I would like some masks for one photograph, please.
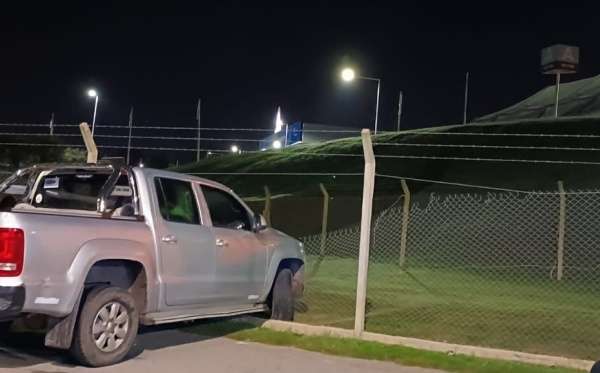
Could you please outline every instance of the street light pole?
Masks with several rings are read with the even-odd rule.
[[[88,91],[88,95],[91,97],[95,97],[95,101],[93,117],[92,126],[92,130],[91,133],[93,138],[94,133],[95,125],[99,96],[97,92],[94,90],[92,89]]]
[[[380,79],[377,79],[378,84],[377,89],[376,109],[375,120],[375,125],[374,132],[375,136],[377,134],[378,122],[378,114],[379,106],[380,88]]]
[[[377,134],[378,124],[378,114],[379,106],[380,88],[381,80],[378,78],[363,77],[359,76],[357,77],[352,69],[347,68],[342,71],[342,79],[348,82],[354,80],[355,78],[358,79],[368,80],[377,82],[377,91],[376,106],[375,119],[374,134]]]

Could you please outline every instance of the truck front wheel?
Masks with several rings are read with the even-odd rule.
[[[287,268],[284,268],[278,273],[273,286],[271,304],[271,319],[286,321],[293,321],[294,315],[293,280],[293,274],[291,270]]]
[[[135,298],[127,291],[121,288],[111,286],[96,288],[89,293],[80,311],[70,350],[71,355],[79,364],[91,367],[99,367],[111,365],[121,362],[133,346],[137,334],[139,323],[139,312],[136,308]]]

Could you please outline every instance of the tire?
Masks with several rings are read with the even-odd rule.
[[[597,361],[592,367],[590,371],[590,373],[600,373],[600,361]]]
[[[271,302],[271,319],[285,321],[294,321],[294,301],[292,288],[293,278],[292,270],[285,268],[278,273],[273,286]]]
[[[6,321],[4,322],[0,322],[0,340],[4,340],[9,332],[9,330],[11,327],[13,323],[13,321]]]
[[[79,313],[78,320],[74,331],[73,340],[69,351],[71,355],[79,364],[90,367],[99,367],[111,365],[121,362],[133,346],[137,335],[139,324],[139,312],[136,308],[136,301],[129,292],[121,288],[115,287],[100,287],[92,290],[88,295]],[[95,328],[97,332],[93,333]]]

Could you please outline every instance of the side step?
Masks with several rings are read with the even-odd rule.
[[[156,312],[143,315],[140,319],[140,323],[144,325],[155,325],[179,322],[196,320],[209,318],[228,317],[254,313],[263,312],[267,310],[267,306],[263,304],[259,304],[252,306],[245,305],[241,306],[215,307],[196,309],[189,309],[174,311]]]

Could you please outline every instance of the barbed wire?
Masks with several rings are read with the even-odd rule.
[[[547,160],[545,159],[522,159],[500,158],[462,157],[424,156],[400,155],[383,155],[379,154],[374,157],[385,159],[403,159],[426,160],[462,161],[485,162],[527,163],[536,164],[553,164],[576,165],[600,165],[600,162],[586,161]],[[333,153],[309,152],[294,151],[290,155],[302,155],[324,157],[358,157],[363,158],[363,154]],[[0,143],[0,145],[14,146],[55,147],[84,147],[84,145],[54,144],[9,143]],[[193,149],[165,147],[147,147],[133,146],[129,149],[146,150],[169,151],[182,151],[197,152],[198,149]],[[107,149],[126,149],[126,146],[106,145],[97,145],[97,147]],[[200,149],[200,151],[207,152],[219,152],[228,153],[228,150],[216,149]],[[249,152],[259,152],[259,150],[246,151]]]
[[[478,189],[491,190],[512,193],[532,194],[536,195],[543,194],[562,194],[558,191],[537,191],[527,190],[496,187],[484,185],[455,182],[417,178],[394,175],[376,173],[377,177],[389,178],[393,179],[419,182],[443,185],[457,186],[462,187]],[[564,194],[600,194],[600,190],[596,191],[569,191]]]
[[[451,157],[425,156],[396,155],[375,155],[376,158],[410,159],[423,160],[469,161],[486,162],[499,162],[518,163],[551,164],[585,165],[600,165],[600,162],[582,161],[572,161],[550,160],[524,159],[517,159],[487,158]]]
[[[562,138],[600,138],[600,135],[580,134],[545,134],[523,133],[490,133],[464,132],[437,132],[415,131],[407,131],[401,133],[409,135],[408,134],[412,135],[416,134],[424,136],[478,136],[501,137],[539,137]]]
[[[43,144],[21,143],[0,143],[0,145],[17,146],[45,147],[58,147],[81,148],[85,148],[85,145],[77,144],[73,145],[69,144]],[[173,148],[165,147],[145,147],[131,146],[130,149],[145,150],[173,151],[184,151],[197,152],[198,149]],[[201,148],[200,151],[203,152],[227,153],[231,152],[230,150],[216,149],[207,149]],[[127,146],[103,145],[97,145],[98,148],[119,149],[127,149]]]
[[[449,148],[497,149],[504,150],[542,150],[565,151],[600,151],[600,148],[570,147],[527,146],[499,145],[454,144],[429,144],[407,143],[373,143],[374,146],[396,146],[400,147]],[[127,139],[164,140],[193,141],[197,141],[197,138],[189,137],[157,136],[141,136],[133,135],[130,137],[126,135],[110,135],[98,134],[93,137],[100,138]],[[201,137],[201,141],[230,142],[260,142],[264,139],[223,138]],[[47,134],[19,133],[0,133],[0,135],[13,136],[42,136]],[[54,136],[61,137],[81,137],[81,134],[62,134]]]
[[[436,136],[477,136],[500,137],[531,137],[564,138],[600,138],[600,135],[586,134],[552,134],[542,133],[538,134],[534,133],[495,133],[473,132],[444,132],[440,131],[430,132],[426,130],[411,130],[402,132],[386,131],[380,131],[381,135],[391,133],[407,135]],[[274,132],[269,128],[250,128],[200,127],[201,131],[236,131],[259,132]],[[169,130],[191,130],[196,131],[200,129],[196,126],[133,126],[132,129]],[[308,129],[302,129],[303,132],[320,132],[343,133],[355,133],[360,134],[362,129],[330,130]],[[50,128],[50,124],[34,124],[0,123],[0,127],[41,127]],[[123,125],[102,125],[95,128],[100,129],[105,128],[118,129],[129,129],[129,126]],[[80,124],[54,124],[53,128],[78,128]]]
[[[530,146],[497,145],[487,145],[465,144],[428,144],[406,143],[373,143],[374,146],[390,146],[413,147],[429,147],[452,148],[466,148],[489,149],[516,150],[542,150],[587,151],[600,151],[600,148],[567,147]]]
[[[240,175],[259,176],[335,176],[364,176],[364,173],[330,173],[308,172],[292,173],[294,172],[246,172],[241,173],[231,172],[212,172],[190,173],[185,173],[187,174],[195,176],[209,175],[224,176]]]
[[[269,128],[243,128],[213,127],[181,127],[159,126],[133,126],[132,129],[137,130],[143,129],[150,130],[189,130],[198,131],[199,129],[202,131],[234,131],[238,132],[240,131],[255,132],[269,132],[273,133],[273,129]],[[346,129],[342,130],[326,129],[302,129],[301,132],[343,133],[355,133],[360,136],[361,129]],[[49,124],[24,124],[0,123],[0,127],[41,127],[50,128]],[[129,129],[129,126],[104,125],[100,126],[97,125],[95,130],[108,128],[109,129]],[[79,128],[79,124],[62,124],[60,125],[53,125],[53,128]],[[48,135],[48,133],[44,133],[44,135]]]
[[[163,140],[197,141],[197,138],[193,137],[182,137],[160,136],[135,136],[133,135],[130,137],[126,135],[111,135],[95,134],[93,138],[97,138],[134,139]],[[200,139],[203,141],[224,141],[247,142],[259,142],[264,140],[258,139],[241,139],[233,138],[235,139],[225,138],[207,138],[201,137]],[[4,135],[9,136],[48,136],[47,134],[29,133],[0,133],[0,136]],[[54,134],[55,137],[80,137],[81,139],[81,134]]]

